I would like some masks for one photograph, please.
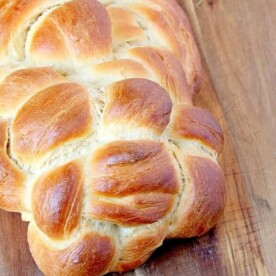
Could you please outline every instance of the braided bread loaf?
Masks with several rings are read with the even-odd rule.
[[[192,96],[199,87],[201,73],[199,56],[187,17],[174,0],[100,0],[2,0],[0,7],[0,207],[8,211],[21,212],[24,220],[29,221],[28,239],[31,252],[39,268],[47,275],[101,275],[109,272],[130,270],[144,263],[153,251],[167,238],[199,236],[214,226],[224,207],[223,173],[217,163],[217,155],[222,151],[223,137],[222,132],[215,120],[207,111],[192,105]]]

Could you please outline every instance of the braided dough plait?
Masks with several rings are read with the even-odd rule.
[[[217,155],[222,151],[223,137],[221,129],[210,113],[192,105],[193,94],[199,87],[201,75],[200,59],[186,15],[174,0],[129,1],[125,0],[10,0],[0,2],[0,207],[6,210],[21,213],[24,220],[29,221],[28,238],[30,249],[37,264],[45,275],[100,275],[110,272],[131,270],[144,263],[154,250],[167,238],[182,238],[202,235],[215,225],[223,211],[225,199],[223,174],[217,162]]]

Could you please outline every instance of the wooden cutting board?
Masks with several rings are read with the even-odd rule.
[[[187,12],[191,20],[201,52],[205,70],[201,92],[196,96],[195,103],[211,111],[219,121],[225,132],[225,146],[220,161],[225,173],[228,199],[225,212],[218,225],[209,233],[199,238],[167,241],[158,249],[144,266],[125,275],[262,275],[276,275],[276,194],[275,190],[276,168],[276,114],[276,54],[276,0],[181,0],[180,2]],[[27,223],[21,222],[19,215],[0,211],[0,276],[27,276],[42,275],[36,267],[29,252],[26,240]]]

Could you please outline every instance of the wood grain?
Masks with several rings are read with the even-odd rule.
[[[274,92],[276,85],[276,0],[181,0],[180,2],[187,12],[191,20],[201,52],[205,71],[201,92],[196,96],[196,104],[210,110],[220,122],[225,132],[225,146],[220,162],[225,172],[228,198],[225,212],[217,227],[207,234],[197,239],[166,241],[164,245],[158,249],[144,266],[124,275],[269,275],[276,275],[276,194],[275,190],[276,168],[276,113],[276,92]],[[37,276],[41,274],[36,267],[27,248],[26,235],[26,224],[21,222],[19,214],[12,214],[0,211],[0,275],[15,276],[20,275]]]
[[[183,6],[189,11],[194,27],[210,78],[218,95],[219,101],[227,124],[225,131],[232,143],[236,160],[229,158],[230,153],[225,151],[222,159],[228,185],[228,203],[222,224],[218,228],[230,235],[227,239],[232,248],[233,256],[226,254],[222,255],[228,273],[251,275],[245,266],[255,269],[255,274],[262,275],[265,271],[272,275],[276,275],[276,195],[275,191],[276,167],[276,111],[276,96],[275,92],[276,76],[276,34],[275,30],[276,22],[276,1],[272,0],[261,1],[255,0],[228,0],[220,1],[216,0],[210,5],[206,0],[198,8],[195,1],[182,1]],[[234,185],[237,192],[238,201],[229,190],[229,185]],[[230,234],[234,230],[234,235]]]

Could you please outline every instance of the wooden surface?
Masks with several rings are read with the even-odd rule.
[[[217,117],[225,131],[225,148],[220,160],[225,172],[228,198],[225,212],[217,227],[208,234],[196,239],[166,241],[164,245],[158,249],[144,266],[126,275],[265,275],[276,275],[276,143],[276,8],[276,0],[181,0],[181,4],[189,14],[200,48],[204,65],[206,70],[201,91],[196,98],[196,104],[207,108]],[[34,264],[27,247],[26,238],[26,224],[20,221],[19,215],[0,212],[0,275],[9,276],[25,276],[41,275]]]

